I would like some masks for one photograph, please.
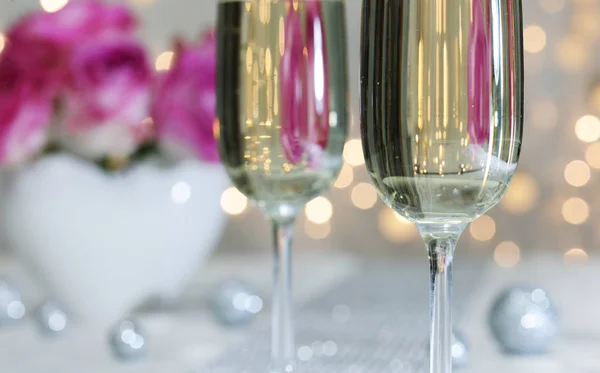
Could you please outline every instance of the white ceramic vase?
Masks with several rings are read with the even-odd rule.
[[[26,262],[48,287],[50,292],[84,321],[94,323],[95,327],[104,328],[125,316],[136,306],[151,297],[171,298],[177,295],[186,283],[186,279],[200,266],[203,260],[217,245],[226,221],[220,207],[220,194],[227,187],[228,179],[221,166],[192,162],[184,162],[170,168],[163,168],[151,163],[141,163],[122,174],[109,174],[90,163],[66,154],[59,154],[43,158],[26,169],[12,176],[4,192],[3,220],[8,243]]]

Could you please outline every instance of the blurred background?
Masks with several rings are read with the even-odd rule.
[[[518,171],[500,205],[471,225],[459,242],[456,265],[457,277],[470,266],[485,268],[479,288],[469,290],[476,301],[458,318],[470,320],[465,328],[471,339],[493,339],[471,320],[485,321],[491,300],[504,286],[516,281],[539,284],[563,307],[562,322],[575,335],[600,331],[593,304],[598,305],[593,285],[600,268],[600,188],[600,51],[600,0],[524,0],[524,36],[526,85],[524,145]],[[310,202],[297,222],[295,245],[299,304],[314,299],[351,277],[362,263],[383,260],[394,264],[400,271],[418,267],[422,284],[418,291],[426,299],[426,254],[416,229],[380,202],[366,174],[359,136],[358,92],[360,0],[347,0],[347,16],[351,92],[352,131],[344,152],[345,165],[331,192]],[[224,185],[218,192],[219,211],[227,220],[205,253],[210,259],[195,260],[192,280],[181,290],[174,291],[175,309],[189,307],[182,320],[187,322],[195,315],[194,306],[205,307],[215,284],[227,279],[241,278],[262,290],[265,309],[268,304],[271,245],[270,224],[238,191]],[[151,54],[157,70],[167,70],[172,56],[172,39],[177,34],[191,39],[215,23],[217,0],[127,0],[142,20],[141,35]],[[240,341],[247,331],[231,331],[210,327],[215,321],[207,317],[188,329],[180,327],[175,335],[166,333],[176,327],[163,318],[148,321],[149,329],[165,334],[156,350],[164,351],[183,341],[197,341],[187,355],[204,362],[218,354],[198,341],[211,339],[215,346],[235,335]],[[4,245],[0,268],[19,288],[26,303],[35,304],[49,296],[40,279],[47,274],[26,269],[8,245]],[[27,344],[26,351],[54,351],[45,356],[63,369],[49,371],[74,372],[59,362],[62,351],[73,351],[74,342],[40,342],[36,331],[11,329],[4,336],[0,330],[0,345],[22,357],[28,356],[20,346]],[[488,350],[480,351],[468,371],[496,366],[515,372],[545,369],[563,373],[564,367],[537,358],[514,363],[503,359],[490,342]],[[42,8],[49,11],[62,7],[67,0],[17,0],[0,4],[0,32],[27,10]],[[1,369],[10,356],[0,350],[0,370],[8,372],[29,372],[23,358]],[[104,371],[141,371],[152,364],[124,367],[106,358]],[[169,191],[175,200],[190,193],[188,184],[177,184]],[[171,369],[177,359],[158,352],[159,360]],[[584,372],[600,372],[597,360]],[[600,340],[599,333],[588,337],[596,343]],[[388,292],[390,288],[374,287],[373,291]],[[156,312],[155,305],[139,312]],[[395,299],[396,295],[388,293],[382,299]],[[598,346],[590,356],[600,356]],[[5,44],[0,33],[0,51]],[[391,290],[405,286],[399,283]],[[169,314],[158,306],[161,314]]]
[[[526,97],[525,140],[519,170],[500,206],[474,224],[463,237],[461,249],[503,257],[502,253],[510,251],[514,253],[540,250],[568,257],[592,255],[600,240],[600,223],[594,211],[600,202],[596,199],[600,164],[600,122],[596,117],[600,112],[600,68],[596,62],[598,55],[597,41],[600,36],[599,3],[592,0],[536,0],[524,2]],[[332,191],[308,205],[298,224],[298,250],[321,250],[334,248],[371,255],[423,255],[421,241],[412,227],[397,218],[379,201],[365,171],[359,136],[358,89],[360,4],[357,0],[347,3],[348,40],[352,102],[352,132],[344,153],[345,165]],[[130,5],[141,15],[143,38],[155,59],[156,69],[164,69],[170,62],[173,37],[177,35],[193,38],[205,29],[214,25],[216,14],[216,1],[202,1],[129,0]],[[222,210],[230,216],[227,229],[217,251],[258,252],[270,250],[270,235],[264,234],[269,225],[246,200],[232,189],[226,189],[221,198]],[[43,7],[51,9],[66,0],[24,0],[4,4],[0,22],[5,26],[28,10]],[[510,240],[512,250],[502,250],[502,244]],[[517,256],[509,262],[519,263]]]

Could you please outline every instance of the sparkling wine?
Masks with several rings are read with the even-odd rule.
[[[500,201],[515,170],[521,148],[523,105],[520,0],[364,0],[363,6],[361,83],[363,87],[361,99],[361,129],[366,162],[371,178],[385,201],[398,212],[416,223],[467,223],[485,212]]]
[[[218,106],[220,149],[222,160],[236,187],[255,202],[269,214],[293,214],[306,202],[328,189],[336,177],[342,164],[342,151],[347,136],[348,114],[348,95],[346,55],[345,15],[344,2],[337,0],[311,0],[307,1],[265,0],[241,1],[219,1],[218,40]]]

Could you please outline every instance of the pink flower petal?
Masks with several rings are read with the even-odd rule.
[[[43,91],[38,90],[34,80],[30,79],[28,75],[10,60],[4,59],[0,63],[0,165],[5,166],[23,161],[39,152],[45,144],[47,129],[51,120],[52,98]]]
[[[188,44],[177,40],[175,50],[176,55],[171,68],[168,72],[158,78],[153,103],[153,117],[157,125],[157,129],[160,140],[169,150],[176,149],[177,155],[186,154],[210,162],[219,162],[219,157],[217,145],[214,137],[213,126],[216,116],[216,42],[213,32],[209,31],[201,36],[201,42],[196,44]]]
[[[304,47],[300,17],[292,6],[289,10],[285,23],[285,47],[280,64],[281,100],[281,128],[280,139],[286,158],[293,163],[300,162],[305,152],[304,143],[308,133],[307,112],[307,73],[306,64],[303,54]]]
[[[68,87],[64,96],[64,119],[61,124],[61,130],[65,133],[63,137],[66,146],[81,153],[82,146],[71,146],[68,142],[76,141],[94,143],[89,152],[84,151],[82,155],[94,158],[119,152],[119,155],[127,155],[135,150],[141,141],[147,141],[146,136],[140,135],[146,132],[147,125],[142,122],[150,115],[152,80],[151,69],[142,45],[132,38],[118,34],[114,35],[103,35],[93,38],[74,50],[71,58],[68,81]],[[99,127],[119,125],[123,128],[102,132],[104,136],[102,142],[92,138],[99,131]],[[128,142],[121,139],[111,138],[110,134],[129,137]],[[132,144],[126,149],[122,144]]]
[[[306,43],[302,39],[302,26],[299,14],[290,5],[285,24],[285,46],[280,67],[282,107],[280,140],[286,157],[291,163],[299,163],[305,158],[310,167],[320,163],[324,151],[315,151],[316,148],[325,149],[328,141],[329,125],[327,55],[325,47],[325,36],[320,1],[312,1],[306,3],[306,18],[305,22],[306,36]],[[305,47],[308,55],[304,56]]]
[[[468,57],[469,64],[468,73],[468,90],[469,108],[468,131],[472,143],[477,144],[484,144],[488,141],[490,134],[490,127],[491,119],[490,115],[491,95],[491,60],[491,46],[489,24],[490,24],[489,9],[483,5],[481,0],[474,0],[473,11],[473,22],[471,26]]]

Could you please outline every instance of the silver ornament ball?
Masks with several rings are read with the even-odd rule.
[[[518,354],[534,354],[546,352],[554,339],[558,329],[558,314],[551,300],[544,289],[536,287],[522,286],[508,289],[501,293],[494,303],[490,315],[489,323],[494,336],[507,353]]]
[[[55,336],[62,333],[67,328],[69,320],[68,314],[60,304],[52,300],[41,305],[36,312],[36,318],[38,325],[43,333],[49,336]]]
[[[0,327],[9,326],[24,318],[26,312],[26,308],[22,300],[20,292],[8,282],[5,280],[0,280]]]
[[[110,343],[114,356],[122,360],[131,360],[139,358],[145,354],[147,347],[147,342],[143,332],[135,322],[131,320],[122,320],[115,326],[111,332],[110,339]]]
[[[213,313],[220,324],[227,326],[239,326],[247,324],[252,321],[255,317],[263,308],[263,302],[261,297],[257,295],[253,288],[248,284],[244,282],[235,280],[228,280],[218,285],[213,292],[210,298],[210,306]]]

